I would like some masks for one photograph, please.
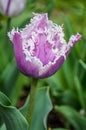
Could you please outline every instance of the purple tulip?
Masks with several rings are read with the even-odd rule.
[[[26,75],[27,76],[29,76],[37,78],[43,78],[48,77],[52,75],[57,72],[64,62],[71,49],[76,43],[78,41],[81,39],[81,36],[78,32],[76,35],[72,35],[70,39],[69,40],[68,45],[66,42],[64,38],[64,34],[62,30],[62,26],[57,25],[50,20],[48,20],[48,18],[47,13],[43,14],[34,14],[33,20],[32,18],[29,25],[28,25],[23,29],[19,31],[17,28],[17,30],[13,29],[12,31],[8,33],[8,35],[10,39],[13,43],[14,47],[15,56],[18,67],[22,73]]]
[[[9,17],[11,17],[15,16],[19,14],[23,11],[26,4],[26,0],[0,0],[0,12],[5,15]]]

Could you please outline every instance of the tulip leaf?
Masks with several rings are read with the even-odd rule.
[[[7,130],[20,130],[18,129],[24,130],[28,130],[28,126],[27,122],[24,117],[20,112],[21,111],[17,110],[18,109],[10,105],[10,101],[9,100],[5,95],[0,92],[0,98],[1,96],[0,101],[0,122],[2,123],[2,127],[0,123],[0,127],[1,126],[0,130],[3,130],[5,128],[6,125]],[[3,125],[4,123],[5,125],[5,126]]]
[[[3,87],[1,87],[1,91],[4,92],[9,98],[12,94],[14,89],[13,85],[15,84],[17,80],[18,72],[16,68],[16,65],[14,59],[5,67],[5,68],[1,76],[1,80],[5,82],[3,82]],[[8,72],[9,72],[9,73],[8,74]],[[9,92],[9,90],[10,90],[10,91]]]
[[[2,119],[0,119],[0,129],[2,127],[3,123]]]
[[[1,92],[0,93],[0,103],[4,105],[8,105],[7,106],[11,105],[11,103],[9,99],[6,95]]]
[[[73,31],[71,25],[71,23],[67,16],[64,16],[64,21],[66,28],[66,32],[67,38],[71,37],[69,36],[72,35]]]
[[[38,89],[35,100],[35,105],[32,117],[31,125],[30,130],[47,130],[46,122],[48,114],[51,110],[52,109],[52,105],[49,94],[49,89],[47,88],[42,88]],[[29,96],[28,98],[25,105],[21,109],[20,111],[25,115],[23,116],[26,116],[27,108],[29,101]]]
[[[86,128],[86,118],[82,116],[72,108],[68,106],[58,106],[60,107],[56,107],[56,110],[63,115],[63,116],[66,120],[67,122],[67,126],[69,123],[69,127],[71,125],[74,130],[85,130]]]
[[[75,87],[77,91],[79,101],[80,101],[82,107],[86,112],[86,105],[85,101],[84,92],[82,88],[82,86],[80,82],[80,81],[76,75],[74,78],[74,79],[76,87]]]
[[[62,128],[59,128],[55,129],[52,130],[69,130],[67,129]]]
[[[86,65],[80,58],[79,62],[83,68],[85,71],[86,69]]]
[[[0,126],[0,130],[6,130],[6,128],[5,124],[2,124],[1,128]]]

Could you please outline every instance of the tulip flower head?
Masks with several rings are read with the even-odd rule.
[[[48,77],[52,75],[56,72],[57,72],[64,62],[71,49],[76,43],[78,41],[81,39],[81,36],[78,32],[76,35],[72,35],[69,40],[68,45],[66,42],[64,38],[64,35],[62,26],[60,26],[54,23],[50,20],[48,20],[48,18],[47,13],[43,14],[34,14],[34,16],[31,20],[29,25],[25,25],[27,26],[23,29],[21,30],[16,29],[18,30],[13,29],[12,31],[8,33],[8,35],[10,39],[13,43],[14,47],[14,51],[16,60],[18,67],[22,73],[28,76],[34,77],[37,78],[43,78]]]
[[[11,17],[19,15],[24,9],[26,4],[26,0],[0,0],[0,13],[1,13],[9,17]]]

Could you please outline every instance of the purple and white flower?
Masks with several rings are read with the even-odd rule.
[[[25,25],[27,26],[25,28],[21,30],[17,29],[18,30],[13,29],[12,31],[8,33],[8,35],[10,39],[13,43],[14,47],[15,56],[18,67],[22,73],[28,76],[34,77],[37,78],[43,78],[48,77],[52,75],[57,72],[64,62],[72,47],[81,39],[81,36],[78,32],[76,35],[72,35],[69,40],[68,45],[66,42],[64,38],[64,35],[62,26],[60,26],[54,23],[50,20],[48,20],[48,18],[47,13],[43,14],[35,14],[34,12],[34,16],[31,20],[29,25]]]
[[[0,13],[1,13],[9,17],[11,17],[19,15],[24,9],[26,4],[26,0],[0,0]]]

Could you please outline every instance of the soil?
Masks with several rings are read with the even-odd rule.
[[[59,113],[54,109],[49,113],[47,121],[47,126],[50,128],[65,128],[65,120],[60,113]]]
[[[26,86],[24,86],[22,92],[23,90],[22,94],[23,95],[21,95],[16,107],[19,108],[23,106],[30,91],[30,87]]]

